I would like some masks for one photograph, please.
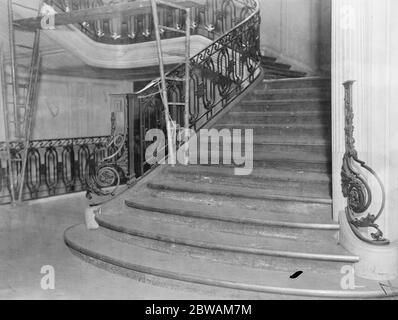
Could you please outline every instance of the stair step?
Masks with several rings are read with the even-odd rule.
[[[331,180],[331,176],[327,174],[300,171],[280,170],[264,168],[254,168],[252,174],[246,178],[262,180],[274,180],[309,183],[329,183]],[[231,167],[214,166],[188,165],[178,165],[174,167],[170,166],[163,172],[168,173],[200,174],[211,176],[234,177],[234,169]]]
[[[266,65],[263,66],[263,67],[265,75],[263,76],[266,78],[270,77],[268,76],[273,76],[289,78],[298,78],[305,77],[306,75],[306,73],[296,71],[272,68],[271,68]]]
[[[260,294],[277,294],[303,296],[315,296],[328,298],[333,297],[349,298],[354,297],[370,298],[375,297],[385,297],[385,293],[380,288],[379,283],[358,279],[357,283],[359,287],[356,291],[341,290],[340,284],[341,280],[340,269],[333,272],[317,273],[307,272],[293,282],[289,276],[298,270],[294,268],[288,272],[265,270],[235,265],[230,265],[192,258],[175,256],[152,250],[148,250],[132,243],[124,243],[109,237],[104,229],[88,232],[82,224],[66,230],[64,238],[66,243],[72,251],[88,261],[109,270],[143,281],[154,283],[159,285],[185,289],[192,288],[202,290],[208,293],[210,289],[219,291],[211,291],[215,294],[228,293],[232,295],[240,294],[241,297],[252,297]]]
[[[257,135],[253,137],[253,145],[254,151],[287,151],[298,152],[302,151],[320,153],[329,153],[331,150],[331,142],[324,139],[320,139],[305,137],[269,137],[262,135]],[[206,136],[202,138],[200,134],[196,136],[197,146],[204,147],[211,144],[214,147],[225,148],[229,150],[233,149],[238,150],[245,150],[245,145],[241,143],[237,143],[233,140],[231,135],[224,135],[219,141],[219,145],[217,142],[213,142]]]
[[[150,188],[153,186],[148,186],[148,192],[154,197],[167,201],[173,201],[178,205],[190,204],[194,206],[195,204],[214,207],[219,207],[220,211],[222,206],[230,208],[232,202],[232,207],[244,213],[246,210],[260,212],[266,217],[271,214],[294,216],[298,216],[301,218],[293,218],[293,221],[301,221],[307,217],[311,217],[315,216],[319,217],[312,222],[316,223],[318,221],[328,221],[332,218],[331,203],[317,203],[311,202],[295,201],[286,197],[254,198],[248,198],[240,197],[238,202],[228,195],[220,194],[200,193],[201,192],[192,193],[188,190],[182,190],[179,188],[176,190],[164,188],[162,190]],[[138,199],[142,195],[136,196],[134,194],[134,199]],[[242,216],[243,220],[246,217]],[[202,208],[201,211],[206,210]],[[228,209],[226,213],[228,216]]]
[[[275,62],[277,59],[278,58],[267,56],[261,56],[261,61],[266,62]]]
[[[295,124],[232,124],[216,124],[213,128],[220,130],[224,129],[233,130],[253,130],[254,136],[260,136],[265,135],[269,137],[284,136],[288,139],[295,136],[304,137],[308,137],[320,139],[324,139],[328,142],[331,138],[331,130],[330,125],[317,125]]]
[[[228,123],[234,123],[273,124],[277,123],[290,124],[326,124],[330,123],[331,119],[331,115],[326,113],[320,114],[316,112],[312,113],[311,112],[303,113],[295,112],[297,113],[283,112],[268,112],[260,113],[252,112],[254,113],[238,112],[231,112],[221,119],[217,124]]]
[[[318,163],[328,163],[330,160],[330,152],[318,153],[309,153],[304,149],[299,150],[289,149],[285,150],[277,148],[271,150],[267,148],[260,148],[256,147],[252,153],[245,149],[245,147],[237,148],[231,150],[231,148],[221,146],[219,149],[217,145],[208,145],[208,149],[204,144],[199,151],[191,150],[190,155],[190,159],[193,161],[201,161],[203,162],[209,159],[213,159],[210,164],[224,164],[228,165],[233,164],[240,164],[230,160],[241,160],[244,155],[246,161],[252,160],[255,162],[266,160],[296,160],[297,162]],[[211,162],[207,161],[206,163],[199,163],[208,165]],[[191,164],[195,164],[195,162],[191,162]]]
[[[276,176],[266,176],[260,177],[252,175],[248,176],[238,176],[233,174],[233,169],[231,169],[231,175],[213,174],[213,170],[196,170],[190,166],[186,166],[192,170],[172,169],[168,171],[172,173],[169,176],[182,182],[190,182],[207,185],[208,184],[220,186],[227,186],[231,185],[263,190],[263,192],[296,196],[328,198],[331,198],[331,185],[330,181],[314,181],[290,180],[287,178]],[[201,166],[204,168],[211,168],[211,166]],[[220,171],[224,168],[216,168]]]
[[[148,188],[156,190],[166,190],[182,192],[199,193],[207,195],[216,195],[230,197],[240,199],[240,198],[255,199],[280,200],[298,202],[324,204],[331,204],[331,199],[329,198],[296,196],[292,195],[288,195],[284,192],[279,193],[272,192],[271,194],[270,190],[264,190],[231,185],[219,185],[208,183],[199,185],[195,183],[187,181],[183,181],[169,177],[166,177],[161,180],[157,180],[156,182],[150,182],[147,184]]]
[[[263,60],[262,62],[262,66],[271,70],[285,70],[290,71],[290,70],[292,66],[287,64],[280,63],[273,61],[269,61]]]
[[[233,109],[235,111],[240,111],[263,112],[267,111],[272,112],[277,112],[281,111],[286,112],[310,112],[327,110],[327,111],[331,110],[331,103],[330,99],[300,99],[270,100],[248,100],[246,99]]]
[[[126,205],[129,207],[150,212],[162,213],[166,215],[175,215],[181,217],[186,218],[234,223],[239,226],[246,225],[259,226],[263,228],[268,227],[286,227],[300,229],[329,230],[338,230],[340,226],[331,222],[331,214],[325,215],[319,213],[323,205],[303,205],[290,211],[288,206],[281,210],[275,205],[269,205],[269,209],[266,213],[260,205],[253,202],[249,203],[240,202],[238,206],[233,200],[224,198],[214,198],[204,201],[200,199],[180,197],[177,202],[175,198],[159,194],[153,196],[149,191],[145,193],[134,194],[127,196]],[[115,210],[110,207],[109,210]]]
[[[129,213],[113,215],[99,215],[96,219],[101,227],[120,233],[113,237],[120,241],[135,244],[139,243],[148,249],[157,250],[177,256],[200,256],[198,258],[221,262],[228,264],[237,264],[266,269],[286,270],[287,265],[293,265],[301,270],[310,270],[321,265],[325,268],[335,267],[334,263],[353,263],[358,262],[358,258],[350,254],[341,247],[334,243],[317,241],[316,243],[311,239],[292,237],[277,237],[270,235],[261,237],[244,234],[235,234],[211,230],[205,230],[172,222],[166,223],[160,220],[156,220],[154,216],[136,215],[132,209]]]
[[[198,140],[199,151],[192,148],[190,151],[190,164],[223,164],[228,165],[238,163],[230,160],[240,160],[243,154],[246,160],[253,160],[255,164],[256,169],[261,168],[260,162],[266,160],[294,160],[309,163],[330,163],[331,151],[330,145],[325,144],[321,145],[300,145],[299,142],[289,144],[283,143],[283,137],[279,137],[280,143],[276,141],[272,143],[267,143],[255,142],[253,146],[244,144],[230,143],[223,141],[218,144]]]
[[[330,88],[300,88],[298,89],[268,89],[270,90],[262,89],[258,89],[254,90],[248,97],[250,99],[272,100],[291,99],[296,99],[303,98],[307,99],[314,98],[323,99],[327,98],[330,99],[331,93]]]
[[[260,89],[288,89],[309,88],[320,87],[325,88],[329,88],[331,91],[331,79],[323,77],[307,77],[303,78],[283,79],[269,80],[265,80],[257,87]]]

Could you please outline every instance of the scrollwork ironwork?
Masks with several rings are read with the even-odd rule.
[[[125,167],[127,148],[127,133],[128,129],[127,108],[126,104],[124,112],[124,128],[123,133],[116,133],[116,118],[114,114],[112,114],[111,123],[111,134],[108,140],[103,146],[102,148],[97,145],[95,152],[92,153],[86,164],[85,180],[87,184],[87,191],[86,195],[87,199],[91,201],[97,205],[105,202],[113,198],[118,195],[122,184],[125,180],[128,187],[135,180],[134,176],[130,177]],[[106,156],[98,157],[99,154]]]
[[[354,81],[348,81],[344,83],[345,93],[345,152],[341,174],[343,195],[347,200],[346,215],[351,228],[358,238],[368,243],[379,245],[386,245],[390,243],[385,237],[379,226],[376,222],[381,216],[385,207],[385,190],[381,180],[374,170],[367,166],[365,162],[360,160],[355,146],[354,131],[354,116],[352,98],[352,88]],[[372,190],[368,179],[366,173],[376,181],[380,189],[381,197],[381,202],[377,214],[374,215],[368,212],[374,202]],[[370,227],[376,231],[370,234],[371,240],[361,232],[361,228],[368,230]]]
[[[103,136],[99,137],[87,137],[60,139],[36,140],[30,142],[27,160],[27,166],[24,193],[24,200],[43,198],[50,196],[83,191],[87,189],[86,176],[88,171],[87,164],[94,153],[96,163],[100,163],[107,155],[112,153],[117,149],[107,150],[103,147],[112,139],[108,136]],[[0,185],[8,188],[0,188],[0,204],[9,202],[9,169],[5,162],[1,165],[0,180]],[[121,184],[125,183],[124,177],[128,175],[128,160],[125,154],[118,159],[118,165],[123,171],[121,174],[122,179]],[[14,158],[20,158],[21,147],[19,142],[11,142],[11,148]],[[121,141],[120,136],[116,136],[116,145],[120,145]],[[14,162],[18,173],[20,172],[20,163]],[[4,142],[0,142],[0,153],[5,147]],[[18,182],[17,177],[14,177],[14,183]]]
[[[259,4],[257,0],[226,0],[220,1],[206,0],[206,6],[193,11],[196,16],[199,30],[206,30],[210,33],[204,36],[211,38],[221,31],[222,35],[201,51],[190,58],[190,92],[189,101],[190,123],[191,129],[197,131],[235,99],[262,75],[259,34],[260,22]],[[141,141],[140,147],[141,159],[141,170],[143,174],[156,166],[148,163],[143,159],[147,145],[144,141],[146,133],[151,129],[159,129],[165,131],[163,108],[160,97],[160,82],[158,78],[145,88],[136,94],[140,111]],[[185,65],[181,64],[166,74],[168,98],[170,102],[183,102],[183,84],[172,79],[181,79],[185,77]],[[173,107],[170,111],[171,119],[178,127],[183,128],[183,108]],[[167,152],[167,145],[164,150]]]

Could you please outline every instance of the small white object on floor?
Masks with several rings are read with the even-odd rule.
[[[96,215],[101,213],[102,210],[100,206],[91,206],[93,207],[88,207],[85,211],[85,218],[86,226],[88,230],[95,230],[99,228],[99,226],[95,218]]]

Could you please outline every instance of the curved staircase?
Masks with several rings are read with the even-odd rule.
[[[88,232],[84,225],[73,226],[65,232],[65,242],[77,256],[106,270],[146,282],[179,290],[199,291],[214,296],[251,299],[298,298],[366,298],[387,297],[378,282],[356,279],[356,290],[343,290],[340,284],[343,276],[341,272],[343,266],[355,264],[360,260],[339,246],[337,236],[339,225],[332,221],[331,205],[330,102],[330,80],[322,78],[265,79],[244,98],[218,119],[213,128],[254,128],[254,170],[250,176],[235,177],[232,166],[207,165],[160,167],[118,198],[103,205],[102,214],[97,216],[100,229]],[[298,271],[303,272],[297,279],[289,278]]]

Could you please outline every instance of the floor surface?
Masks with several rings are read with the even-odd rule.
[[[84,222],[84,211],[87,203],[83,194],[42,200],[14,208],[10,206],[0,206],[0,299],[174,299],[178,300],[189,299],[215,299],[215,297],[207,297],[192,293],[182,292],[156,287],[104,271],[80,260],[71,253],[64,243],[63,238],[64,231],[70,226]],[[44,274],[41,273],[42,266],[53,266],[55,273],[55,290],[42,290],[41,281]]]

